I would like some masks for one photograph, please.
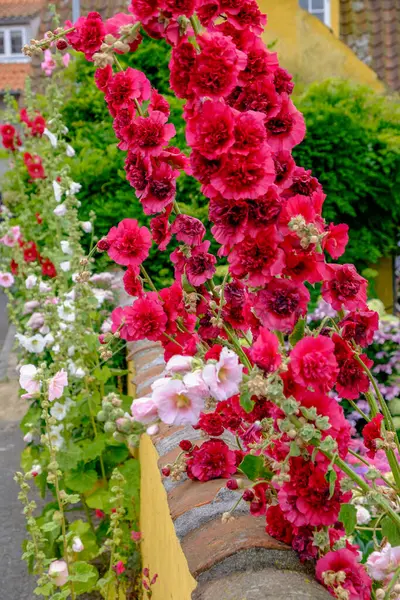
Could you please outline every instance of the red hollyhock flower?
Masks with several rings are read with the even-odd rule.
[[[98,89],[104,92],[106,92],[110,80],[111,80],[113,73],[112,66],[108,65],[103,68],[99,68],[95,71],[94,80],[95,78],[95,83]]]
[[[135,219],[124,219],[116,227],[112,227],[107,236],[107,240],[110,245],[108,251],[109,257],[118,264],[126,266],[138,267],[148,256],[151,245],[151,236],[149,231],[145,226],[140,227]]]
[[[167,318],[156,292],[148,292],[138,299],[130,306],[114,309],[111,315],[113,333],[122,325],[120,332],[121,338],[130,341],[140,340],[146,338],[150,340],[157,341],[161,339],[166,328]]]
[[[128,108],[135,98],[139,103],[150,99],[151,91],[151,85],[147,78],[141,71],[129,67],[124,71],[116,73],[109,80],[105,97],[111,111],[115,114],[122,108]]]
[[[285,191],[283,195],[288,198],[297,195],[307,196],[312,199],[317,192],[322,192],[322,187],[317,178],[313,177],[311,170],[305,170],[304,168],[296,166],[293,172],[291,185]]]
[[[21,244],[23,251],[23,255],[25,263],[26,262],[32,262],[36,261],[39,257],[39,253],[36,245],[34,241],[30,241],[28,242],[24,242]]]
[[[174,335],[174,342],[163,339],[161,341],[163,345],[164,351],[164,358],[166,362],[173,356],[177,354],[181,355],[190,356],[194,356],[197,352],[197,345],[199,342],[199,336],[195,333],[180,332]]]
[[[276,116],[279,112],[280,108],[280,100],[271,77],[263,77],[255,80],[243,88],[233,105],[238,110],[242,112],[249,111],[256,111],[262,114],[263,117],[271,118]],[[264,131],[264,140],[266,136],[265,128]]]
[[[206,233],[206,230],[203,224],[199,219],[183,214],[178,214],[171,228],[171,232],[176,235],[176,239],[191,246],[196,246],[200,244]]]
[[[154,17],[158,14],[160,6],[158,0],[132,0],[128,10],[133,13],[136,18],[136,20],[146,24]]]
[[[40,214],[40,213],[36,212],[38,213],[35,213],[35,217],[38,224],[41,225],[43,222],[43,220]]]
[[[305,138],[306,129],[303,115],[298,111],[286,94],[282,94],[282,101],[280,111],[277,115],[272,117],[267,120],[266,125],[268,143],[274,151],[290,150],[301,142]]]
[[[332,389],[338,374],[338,365],[334,354],[335,346],[331,339],[320,335],[316,337],[307,336],[298,342],[292,350],[290,355],[292,372],[296,382],[305,387],[310,387],[315,390],[326,391]]]
[[[66,38],[72,47],[79,52],[83,52],[87,60],[91,61],[93,57],[93,54],[99,51],[104,39],[106,32],[101,16],[98,12],[89,12],[86,18],[83,16],[78,18],[74,25],[68,20],[65,24],[68,28],[75,27],[74,31],[66,34]]]
[[[2,139],[2,143],[5,148],[15,152],[16,146],[21,144],[15,128],[10,124],[5,124],[0,127],[0,132]]]
[[[233,404],[232,399],[225,401],[218,401],[216,409],[216,413],[221,416],[224,427],[231,431],[236,433],[242,422],[242,418],[235,409]]]
[[[228,258],[229,265],[229,270],[235,277],[242,278],[248,275],[248,283],[252,286],[260,286],[266,284],[272,276],[280,274],[284,266],[284,252],[278,247],[279,239],[278,233],[275,226],[270,226],[265,229],[254,238],[247,238],[243,241],[235,245]]]
[[[228,199],[232,198],[237,200],[243,198],[255,199],[267,192],[269,187],[275,181],[275,175],[274,164],[270,152],[265,148],[251,153],[246,156],[231,153],[223,157],[220,169],[215,173],[211,174],[210,179],[211,184],[215,191],[212,195],[215,196],[217,192],[221,193],[223,197]]]
[[[226,254],[229,250],[230,246],[236,243],[240,242],[244,239],[249,209],[248,203],[244,200],[238,201],[225,199],[221,196],[217,196],[209,201],[209,218],[214,224],[211,231],[217,242],[229,248],[221,248],[221,253]]]
[[[32,155],[29,153],[24,153],[24,162],[27,168],[29,176],[33,179],[45,179],[45,174],[44,170],[40,156],[36,155]]]
[[[336,259],[340,257],[344,252],[348,242],[349,238],[348,233],[349,227],[345,224],[341,224],[335,225],[331,223],[328,229],[328,234],[323,240],[323,248],[329,253],[332,258]]]
[[[130,149],[145,156],[158,156],[171,138],[175,136],[175,126],[171,123],[167,123],[168,117],[162,112],[158,111],[154,111],[147,117],[137,117],[132,124],[132,138],[130,144]]]
[[[190,156],[190,166],[193,176],[201,182],[203,186],[207,186],[210,182],[211,175],[218,171],[221,166],[221,160],[211,160],[207,159],[198,152],[197,151],[193,151]],[[207,187],[203,188],[207,190]]]
[[[160,251],[165,251],[170,241],[172,236],[171,227],[169,223],[169,215],[171,211],[167,209],[167,211],[153,218],[150,222],[150,227],[153,241],[157,244]]]
[[[168,117],[170,113],[170,107],[168,102],[156,89],[152,89],[151,94],[151,100],[149,105],[147,109],[149,114],[155,111],[158,111],[163,113]]]
[[[123,13],[118,13],[111,17],[104,23],[105,27],[106,33],[112,35],[118,39],[122,36],[121,35],[120,31],[122,27],[129,25],[131,26],[135,24],[136,20],[133,16]],[[142,40],[142,36],[137,32],[135,40],[129,42],[130,52],[135,52]],[[116,50],[117,54],[122,54],[121,50]]]
[[[258,292],[254,305],[255,312],[262,324],[270,329],[274,329],[285,332],[290,332],[300,316],[305,314],[310,297],[307,288],[303,285],[284,279],[278,279],[276,278],[271,280],[265,288]]]
[[[223,346],[218,344],[214,344],[205,354],[204,359],[205,361],[213,359],[218,361],[220,357],[220,354],[222,350]]]
[[[191,479],[205,482],[213,479],[224,478],[228,478],[235,473],[237,469],[236,464],[236,456],[234,452],[230,450],[226,443],[221,440],[214,439],[205,442],[199,447],[195,447],[187,462],[187,471],[188,475]]]
[[[374,333],[379,329],[379,317],[377,312],[366,310],[350,312],[339,324],[342,329],[342,337],[346,340],[354,340],[357,344],[363,347],[370,345],[373,341]]]
[[[295,162],[290,152],[286,150],[282,150],[273,154],[273,157],[276,175],[275,184],[280,188],[286,187],[290,185],[292,181],[292,175],[294,171],[295,167]]]
[[[47,258],[45,259],[41,259],[41,267],[42,275],[45,276],[52,278],[56,277],[57,273],[55,266],[51,260]]]
[[[323,280],[325,269],[324,255],[313,252],[308,252],[291,249],[288,252],[286,245],[284,248],[286,254],[285,258],[286,264],[282,274],[288,275],[293,281],[302,282],[315,283]]]
[[[344,581],[340,583],[341,588],[347,592],[349,600],[370,600],[371,596],[372,581],[362,564],[358,562],[357,557],[353,552],[345,548],[329,552],[317,561],[316,566],[316,576],[319,581],[325,585],[332,596],[337,596],[336,591],[337,586],[330,586],[325,583],[324,573],[335,573],[342,572],[346,575]]]
[[[274,84],[276,89],[279,94],[285,93],[289,95],[291,94],[294,88],[294,84],[290,73],[284,69],[279,66],[274,72],[273,77],[274,75]]]
[[[195,287],[200,286],[213,277],[215,270],[216,257],[213,255],[207,252],[210,245],[210,241],[205,241],[191,249],[191,256],[187,260],[185,268],[185,272],[189,283]]]
[[[231,108],[220,101],[205,101],[196,112],[194,116],[187,121],[186,137],[188,144],[192,149],[197,150],[205,157],[212,160],[227,152],[234,142],[233,130],[234,128],[234,117]]]
[[[127,293],[132,296],[140,296],[144,294],[142,284],[138,276],[138,271],[136,267],[129,266],[125,272],[123,278],[123,282],[124,288]]]
[[[286,544],[291,545],[292,540],[293,536],[293,528],[291,524],[286,520],[282,511],[278,505],[274,505],[268,507],[266,514],[266,532],[273,537]]]
[[[266,514],[266,491],[268,488],[268,484],[264,483],[258,483],[253,486],[252,490],[254,493],[254,497],[250,504],[250,513],[254,516],[262,516]]]
[[[236,30],[228,21],[217,27],[221,31],[226,35],[230,35],[238,48],[246,53],[247,57],[247,62],[246,67],[239,75],[239,82],[245,85],[253,81],[269,75],[273,76],[279,66],[277,53],[268,51],[260,38],[249,30]]]
[[[180,98],[187,98],[192,94],[189,91],[190,75],[193,69],[196,59],[196,51],[193,44],[187,42],[183,42],[173,48],[171,60],[169,64],[170,74],[170,84],[176,95]]]
[[[250,356],[252,361],[258,366],[263,369],[268,373],[275,371],[281,365],[281,356],[279,350],[279,341],[276,335],[272,333],[266,328],[261,327],[257,339],[250,349]]]
[[[322,293],[323,299],[329,303],[336,311],[345,308],[349,310],[362,309],[365,307],[367,299],[367,280],[360,276],[357,272],[355,267],[351,264],[337,265],[339,264],[329,264],[326,268],[326,279],[323,284],[322,289]]]
[[[260,148],[266,141],[266,133],[264,125],[264,116],[260,113],[250,110],[247,112],[236,115],[234,131],[234,144],[231,149],[231,152],[246,155],[253,151],[256,148]]]
[[[335,353],[339,366],[339,372],[336,384],[336,390],[341,397],[349,399],[357,399],[361,394],[368,391],[370,383],[367,375],[362,367],[354,357],[354,353],[346,342],[340,338],[338,334],[334,333],[332,339],[335,344]],[[361,355],[360,357],[369,369],[374,363],[365,355]]]
[[[151,170],[150,161],[139,154],[129,151],[125,161],[125,167],[126,177],[132,187],[134,187],[137,195],[139,195],[144,192],[149,182],[149,177]]]
[[[184,314],[183,290],[179,282],[175,281],[170,287],[164,288],[159,291],[159,295],[161,296],[163,303],[163,308],[168,318],[166,330],[167,333],[175,333],[177,329],[176,320]]]
[[[46,127],[46,122],[43,116],[39,114],[33,120],[30,125],[32,135],[35,136],[41,137],[43,134]]]
[[[17,262],[13,259],[12,259],[10,263],[10,268],[11,272],[13,275],[17,275],[19,270],[19,267]]]
[[[176,178],[180,175],[178,171],[165,162],[154,166],[148,179],[148,183],[144,191],[140,196],[140,200],[143,206],[144,213],[148,215],[160,212],[174,201],[176,190]]]
[[[370,422],[366,424],[362,430],[362,434],[364,441],[364,443],[368,450],[367,455],[369,457],[372,459],[374,458],[378,449],[376,443],[377,440],[383,440],[382,429],[382,423],[384,419],[383,415],[379,413],[372,418]]]
[[[196,429],[200,429],[206,433],[211,436],[220,436],[224,431],[224,429],[221,416],[217,413],[201,413],[198,423],[194,428]]]

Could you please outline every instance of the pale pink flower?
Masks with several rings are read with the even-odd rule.
[[[31,328],[34,329],[38,329],[42,327],[44,323],[44,316],[43,314],[38,312],[34,312],[29,319],[26,325]]]
[[[146,432],[150,437],[159,433],[159,428],[158,424],[153,424],[148,427],[147,426]]]
[[[243,366],[239,362],[238,356],[228,348],[224,347],[221,352],[218,363],[211,362],[204,367],[202,375],[205,382],[209,387],[211,396],[220,401],[226,400],[239,392],[239,386],[242,380],[243,372]]]
[[[161,384],[156,387],[153,391],[153,399],[158,409],[158,413],[160,418],[164,423],[178,425],[196,424],[199,418],[200,413],[204,408],[204,398],[188,389],[182,381],[172,379],[164,378]]]
[[[368,558],[366,564],[368,572],[373,579],[377,581],[388,581],[392,578],[394,571],[400,566],[400,545],[393,548],[388,542],[381,551],[372,552]]]
[[[63,395],[64,389],[68,384],[68,377],[67,373],[63,368],[51,378],[49,382],[48,393],[49,401],[53,401],[55,399],[59,399]]]
[[[175,355],[169,359],[166,365],[166,371],[173,373],[178,373],[185,372],[189,371],[192,367],[193,361],[194,360],[192,356],[187,356]]]
[[[23,441],[26,443],[31,443],[33,439],[33,436],[31,432],[27,432],[23,438]]]
[[[62,56],[62,61],[65,68],[67,68],[70,62],[71,58],[70,54],[68,53],[67,53]]]
[[[186,373],[183,378],[183,381],[188,390],[205,399],[210,395],[209,389],[207,385],[204,381],[202,375],[202,371],[199,369],[195,370],[197,371]]]
[[[51,76],[53,71],[56,67],[56,63],[50,50],[46,49],[44,52],[44,60],[41,64],[41,68],[47,76]]]
[[[0,272],[0,286],[6,288],[8,288],[12,286],[14,282],[14,278],[12,274],[10,273],[4,272]]]
[[[157,407],[151,397],[141,397],[143,398],[138,398],[133,401],[131,407],[131,412],[134,420],[144,424],[150,423],[156,419],[158,415]]]
[[[35,309],[39,307],[40,305],[39,301],[33,300],[25,303],[23,309],[23,315],[26,315],[32,313]]]
[[[72,541],[72,550],[77,553],[78,553],[84,550],[84,546],[81,540],[78,536],[75,536]]]
[[[14,226],[1,238],[0,239],[0,243],[1,243],[9,247],[13,247],[21,237],[20,226],[16,225],[18,226]]]
[[[26,289],[33,289],[37,282],[37,276],[33,275],[30,275],[26,278],[25,283]]]
[[[38,369],[32,364],[28,364],[22,366],[19,371],[20,375],[19,379],[20,387],[30,394],[34,394],[39,392],[41,387],[41,382],[36,379]]]
[[[68,580],[68,570],[67,563],[63,560],[55,560],[50,564],[48,573],[52,579],[53,583],[61,588]]]

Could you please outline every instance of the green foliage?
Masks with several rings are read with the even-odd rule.
[[[361,269],[368,264],[376,262],[379,258],[395,252],[400,229],[400,130],[399,107],[390,99],[378,95],[368,88],[341,81],[329,81],[314,84],[299,98],[295,99],[296,106],[303,112],[307,126],[307,136],[301,145],[295,148],[293,154],[297,163],[307,169],[312,169],[313,173],[320,181],[327,196],[324,206],[324,216],[328,222],[346,222],[350,228],[350,241],[342,262],[353,262]]]

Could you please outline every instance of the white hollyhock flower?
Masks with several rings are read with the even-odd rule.
[[[356,517],[358,525],[362,525],[367,524],[371,521],[371,517],[372,518],[370,513],[365,507],[359,506],[358,508],[357,506]]]
[[[38,463],[34,463],[32,466],[31,471],[30,471],[33,477],[37,477],[36,476],[41,474],[42,472],[42,468],[40,464]]]
[[[67,213],[67,209],[65,204],[64,203],[59,205],[53,210],[53,213],[57,216],[63,216]]]
[[[33,288],[36,284],[38,280],[37,276],[33,275],[29,275],[26,279],[25,281],[25,285],[26,289],[33,289]]]
[[[73,195],[78,194],[82,187],[81,184],[80,184],[76,182],[72,182],[69,189],[66,193],[66,195]]]
[[[42,293],[46,293],[50,292],[52,288],[51,287],[49,284],[42,282],[40,282],[39,285],[39,291]]]
[[[67,144],[66,150],[66,154],[68,157],[72,157],[75,156],[75,151],[73,147],[71,145]]]
[[[78,553],[84,550],[84,546],[81,540],[78,536],[75,536],[72,541],[72,549],[73,551]]]
[[[84,232],[89,233],[93,232],[92,231],[92,224],[90,221],[80,222],[82,228]]]
[[[61,587],[67,583],[68,579],[68,568],[67,563],[63,560],[55,560],[50,564],[48,572],[49,575],[56,586]]]
[[[38,333],[31,337],[28,337],[17,333],[16,336],[21,346],[29,352],[40,354],[39,353],[43,352],[46,345],[45,339],[42,335]]]
[[[47,136],[50,141],[51,145],[55,148],[57,145],[57,137],[51,132],[46,128],[45,128],[43,133]]]
[[[66,272],[70,271],[71,267],[70,261],[64,261],[60,263],[60,267],[62,270],[62,271]]]
[[[54,426],[50,428],[50,432],[49,437],[50,437],[50,441],[53,447],[59,450],[62,446],[64,442],[64,439],[61,433],[62,429],[63,429],[63,425],[62,424],[60,425]]]
[[[31,443],[33,439],[33,436],[31,432],[27,432],[23,438],[23,441],[26,443]]]
[[[61,202],[62,194],[62,189],[58,182],[54,180],[52,183],[55,199],[57,203],[60,203]]]
[[[73,302],[69,300],[67,300],[60,304],[57,308],[58,316],[59,316],[61,320],[71,323],[75,321],[75,308]]]
[[[66,417],[67,411],[65,404],[64,405],[58,402],[55,402],[53,406],[52,406],[49,413],[59,421],[62,421]]]
[[[73,253],[73,251],[70,245],[69,241],[63,240],[60,243],[62,251],[65,254],[72,255]]]

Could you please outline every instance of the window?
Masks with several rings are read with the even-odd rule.
[[[330,27],[331,23],[331,18],[330,0],[298,0],[301,7],[311,13],[329,27]]]
[[[26,42],[26,29],[23,27],[0,27],[0,62],[25,62],[27,57],[24,56],[21,49]]]

